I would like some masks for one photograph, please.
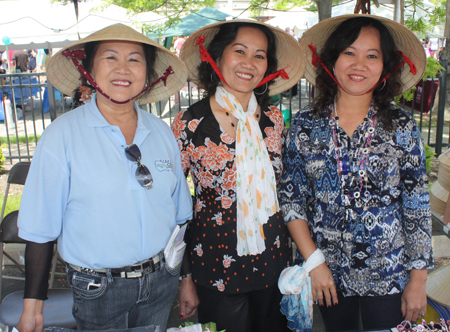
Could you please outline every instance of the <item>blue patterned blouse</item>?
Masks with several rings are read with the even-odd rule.
[[[315,115],[309,107],[297,113],[291,125],[286,143],[283,160],[283,174],[279,184],[279,200],[286,224],[295,219],[307,220],[313,240],[325,255],[327,264],[333,275],[336,286],[345,296],[375,296],[399,293],[403,291],[409,279],[409,269],[427,269],[433,266],[431,239],[432,224],[429,203],[429,195],[425,161],[425,150],[422,137],[415,121],[410,114],[399,108],[392,108],[394,130],[386,131],[380,123],[376,123],[365,162],[366,178],[361,191],[359,175],[355,172],[353,184],[341,189],[341,177],[337,174],[337,164],[333,132],[329,119]],[[361,124],[350,138],[340,127],[341,152],[348,157],[347,164],[357,163],[357,147],[365,133],[365,125]],[[353,197],[355,191],[361,192],[359,198],[345,201],[349,195]],[[346,183],[352,183],[349,177]]]

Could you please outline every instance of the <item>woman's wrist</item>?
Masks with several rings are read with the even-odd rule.
[[[180,275],[179,279],[180,281],[186,279],[186,278],[190,278],[192,277],[192,273],[188,273]]]

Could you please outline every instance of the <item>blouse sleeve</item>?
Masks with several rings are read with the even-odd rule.
[[[310,186],[305,167],[305,163],[300,150],[301,141],[298,138],[302,131],[302,127],[298,121],[299,116],[297,116],[292,123],[286,138],[283,150],[283,172],[278,185],[278,194],[279,202],[284,218],[285,223],[298,219],[308,220],[307,215],[306,207],[308,199],[311,195]]]
[[[407,269],[425,269],[433,267],[431,234],[432,236],[432,223],[429,199],[429,194],[428,181],[426,171],[426,156],[424,143],[420,132],[414,119],[410,118],[405,123],[403,128],[400,124],[397,131],[400,130],[403,137],[402,143],[404,152],[400,162],[400,174],[402,185],[403,221],[403,228],[406,238],[405,249],[407,255],[410,259]]]
[[[192,117],[187,110],[183,110],[178,113],[173,122],[171,127],[178,144],[181,154],[181,158],[182,166],[185,176],[189,175],[190,163],[190,159],[191,143],[189,137],[189,132],[195,128],[189,128],[194,125]]]

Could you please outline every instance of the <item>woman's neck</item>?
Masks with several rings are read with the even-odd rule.
[[[97,106],[100,112],[109,124],[119,127],[125,139],[127,144],[131,144],[133,142],[136,129],[137,125],[138,117],[137,113],[134,109],[134,101],[130,101],[129,103],[125,104],[116,104],[108,100],[106,102],[103,100],[97,98]]]
[[[234,90],[229,87],[225,85],[226,86],[223,86],[226,91],[231,94],[238,100],[242,107],[244,112],[247,112],[249,101],[251,97],[253,92],[252,91],[248,92],[241,92]]]
[[[339,93],[336,97],[332,116],[339,116],[339,125],[347,134],[350,138],[354,132],[367,116],[369,108],[371,104],[372,94],[369,94],[361,96],[353,96],[346,93]]]
[[[357,96],[350,95],[344,92],[339,92],[335,98],[335,102],[336,112],[339,117],[353,116],[357,116],[361,114],[366,115],[371,104],[373,95],[369,94]]]
[[[118,126],[125,121],[129,121],[135,119],[137,122],[137,115],[134,109],[134,102],[132,101],[126,104],[117,104],[112,102],[108,100],[106,102],[98,98],[97,99],[96,103],[99,110],[109,124]]]

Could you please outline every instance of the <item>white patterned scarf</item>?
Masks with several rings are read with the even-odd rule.
[[[237,176],[236,187],[237,215],[237,252],[239,256],[261,254],[265,249],[263,224],[267,223],[268,218],[276,213],[279,209],[277,197],[275,176],[272,164],[255,114],[258,106],[256,98],[253,92],[248,105],[247,112],[243,110],[242,106],[233,94],[229,93],[222,87],[217,87],[215,97],[218,104],[224,109],[238,119],[238,123],[236,127],[236,154],[235,159]]]

